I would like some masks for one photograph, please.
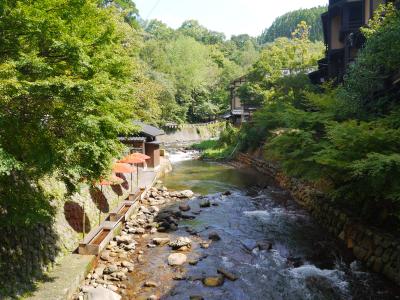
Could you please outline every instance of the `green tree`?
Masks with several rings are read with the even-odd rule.
[[[322,25],[321,14],[327,11],[327,6],[320,6],[315,8],[307,9],[302,9],[290,12],[283,15],[275,19],[271,26],[265,30],[262,34],[258,39],[260,44],[264,44],[272,42],[277,38],[281,37],[285,37],[290,38],[292,33],[296,28],[299,23],[303,21],[310,25],[310,37],[311,41],[323,41],[323,29]]]
[[[114,5],[99,6],[99,1],[92,0],[76,1],[41,0],[39,1],[10,1],[2,2],[0,22],[0,74],[0,142],[3,171],[2,181],[9,181],[9,177],[30,181],[33,185],[42,177],[48,174],[58,174],[61,179],[75,183],[83,179],[92,180],[107,172],[114,157],[118,156],[122,148],[117,139],[118,134],[133,130],[130,124],[131,119],[136,117],[137,100],[135,95],[138,82],[134,79],[137,74],[136,50],[138,45],[135,32],[120,9]],[[13,198],[6,198],[4,194],[0,194],[0,206],[11,209],[13,205],[18,205]]]
[[[364,48],[360,50],[356,62],[350,66],[341,94],[342,99],[347,103],[347,109],[343,112],[348,115],[363,119],[384,115],[389,113],[398,105],[397,100],[398,94],[393,94],[392,90],[386,89],[390,77],[400,69],[400,58],[398,54],[400,50],[400,12],[394,8],[393,3],[382,7],[376,12],[375,17],[371,20],[369,28],[363,29],[365,35],[367,40]]]

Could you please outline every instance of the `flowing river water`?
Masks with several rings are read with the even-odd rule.
[[[171,251],[167,246],[144,250],[144,261],[131,277],[131,288],[130,299],[145,299],[153,293],[162,299],[225,299],[229,300],[296,299],[400,299],[399,289],[378,275],[367,272],[336,240],[310,218],[307,212],[294,202],[288,193],[278,187],[268,178],[249,169],[239,169],[223,164],[189,159],[191,154],[175,153],[170,156],[175,169],[163,179],[163,184],[171,190],[183,190],[190,189],[201,196],[188,201],[195,219],[179,223],[178,231],[163,235],[172,239],[181,236],[189,236],[195,243],[187,257],[200,259],[196,266],[188,264],[179,268],[172,268],[165,262]],[[210,276],[216,276],[218,267],[228,271],[239,277],[236,281],[225,280],[221,287],[205,287],[200,279]],[[207,240],[210,232],[216,232],[222,240],[214,242],[206,250],[196,245],[196,238]],[[147,280],[152,280],[158,283],[158,288],[143,289],[143,283]],[[208,198],[213,205],[209,208],[200,208],[198,204]],[[272,245],[272,249],[260,250],[256,243],[263,245]],[[197,236],[191,236],[188,232],[197,232]],[[226,191],[230,191],[231,195],[222,195]],[[176,205],[167,209],[178,209]],[[141,243],[144,248],[148,240]]]

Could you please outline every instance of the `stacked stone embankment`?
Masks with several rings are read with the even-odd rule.
[[[239,162],[253,167],[260,172],[274,178],[280,186],[290,191],[294,199],[303,206],[310,211],[313,217],[331,233],[343,241],[348,248],[351,249],[355,257],[376,273],[381,273],[391,280],[400,285],[400,238],[398,237],[362,223],[348,214],[334,206],[328,197],[306,183],[300,180],[286,176],[281,172],[278,164],[251,156],[250,154],[239,153],[235,159]]]
[[[179,191],[169,191],[166,187],[158,188],[152,187],[146,193],[137,212],[124,225],[121,232],[107,245],[106,250],[101,253],[100,258],[95,269],[89,273],[79,291],[72,299],[80,300],[88,298],[91,299],[120,299],[122,295],[127,296],[129,289],[129,273],[135,272],[135,263],[143,263],[143,250],[137,251],[137,245],[143,241],[143,237],[150,235],[154,236],[151,243],[147,244],[148,249],[158,246],[169,244],[171,248],[180,250],[184,247],[190,248],[191,244],[191,240],[185,236],[172,241],[168,238],[157,237],[156,233],[177,230],[178,220],[183,217],[182,213],[161,212],[160,208],[192,198],[194,194],[191,190]],[[168,258],[168,264],[175,266],[181,265],[186,262],[186,255],[182,253],[170,254]],[[159,284],[147,280],[143,287],[155,287]]]

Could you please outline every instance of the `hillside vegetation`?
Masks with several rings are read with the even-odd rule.
[[[281,37],[286,37],[290,38],[292,33],[296,27],[301,21],[305,21],[310,27],[310,41],[323,41],[323,31],[321,18],[321,14],[327,11],[327,6],[320,6],[308,9],[301,9],[290,12],[276,18],[270,27],[265,29],[261,36],[259,38],[259,43],[262,44],[273,42],[276,38]]]
[[[255,114],[252,122],[243,126],[231,144],[216,143],[214,147],[230,147],[237,144],[239,150],[246,151],[256,148],[263,147],[266,159],[278,161],[286,174],[308,181],[331,197],[332,204],[344,209],[365,222],[382,227],[389,231],[400,230],[400,121],[399,89],[388,89],[388,78],[400,70],[400,13],[391,3],[377,11],[368,28],[362,30],[367,40],[365,45],[348,71],[343,84],[337,87],[327,84],[322,87],[311,85],[306,75],[299,73],[284,77],[278,76],[264,76],[264,74],[278,74],[282,66],[289,66],[290,57],[302,57],[290,55],[285,58],[282,43],[279,38],[263,51],[258,62],[254,65],[248,77],[249,81],[242,94],[244,101],[258,101],[262,108]],[[297,68],[306,66],[315,60],[298,61]],[[298,51],[311,42],[294,42]],[[218,149],[214,149],[214,153],[222,153]],[[282,61],[275,58],[283,57]]]

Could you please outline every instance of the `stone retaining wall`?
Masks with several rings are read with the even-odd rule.
[[[280,186],[290,191],[295,200],[310,211],[311,215],[332,234],[344,242],[348,248],[352,250],[356,258],[363,262],[373,271],[384,275],[399,285],[400,285],[400,238],[380,231],[378,229],[367,226],[358,222],[342,211],[334,207],[328,198],[302,181],[285,176],[280,170],[276,163],[257,158],[247,154],[239,153],[236,158],[240,163],[252,166],[262,173],[273,177]]]
[[[86,233],[98,225],[99,219],[99,210],[101,220],[105,219],[109,212],[117,206],[121,200],[129,195],[129,180],[125,181],[125,185],[99,188],[82,183],[77,192],[69,196],[65,196],[66,188],[64,184],[50,177],[46,182],[42,183],[41,187],[54,198],[51,204],[54,208],[55,214],[52,218],[30,227],[18,228],[10,226],[0,226],[1,231],[0,238],[0,300],[5,295],[18,295],[18,293],[34,289],[35,279],[42,278],[58,262],[76,249],[83,235],[83,226]],[[85,210],[85,227],[83,220]]]
[[[165,135],[157,137],[157,141],[163,143],[167,144],[179,142],[193,142],[212,139],[217,139],[226,126],[226,122],[212,122],[214,123],[200,124],[189,124],[181,125],[175,128],[165,129],[166,133]]]
[[[69,254],[75,250],[83,236],[83,207],[85,211],[85,231],[87,233],[99,224],[99,209],[101,213],[102,222],[117,205],[130,194],[130,180],[129,175],[119,175],[125,179],[123,184],[115,186],[94,187],[87,184],[80,184],[77,192],[67,197],[65,184],[50,177],[40,185],[53,199],[51,204],[55,209],[55,216],[47,222],[26,228],[17,228],[0,226],[0,299],[4,299],[5,295],[17,296],[21,292],[34,290],[35,279],[42,278],[46,272],[52,269],[54,264],[62,260],[65,255]],[[167,159],[162,159],[162,163],[157,173],[158,177],[170,171],[171,165]]]

